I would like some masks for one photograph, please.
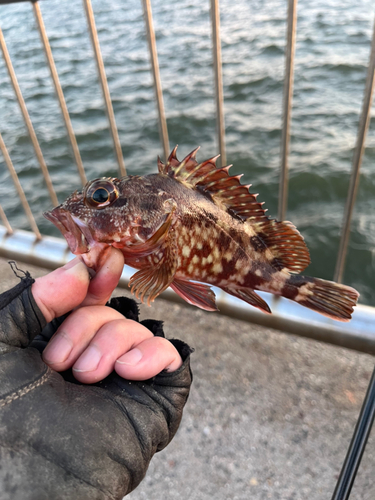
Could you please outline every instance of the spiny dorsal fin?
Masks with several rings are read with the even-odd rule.
[[[241,176],[230,176],[228,172],[232,165],[221,168],[216,168],[216,161],[219,155],[198,164],[195,158],[199,148],[197,148],[190,153],[180,162],[176,157],[177,145],[171,153],[165,166],[161,161],[158,161],[159,172],[163,173],[180,181],[198,190],[209,197],[214,203],[223,208],[234,217],[243,221],[249,220],[264,221],[268,220],[265,211],[262,207],[263,203],[259,203],[256,199],[257,195],[249,193],[249,189],[250,185],[241,185],[240,180]]]
[[[260,241],[264,246],[272,251],[275,260],[274,263],[275,267],[286,268],[292,272],[301,272],[310,264],[310,256],[309,251],[303,238],[299,232],[293,224],[289,222],[280,222],[269,218],[267,221],[255,223],[252,226],[255,230]]]
[[[171,153],[165,166],[163,165],[163,173],[180,181],[196,189],[205,194],[215,203],[224,209],[235,218],[244,221],[252,226],[255,230],[259,239],[258,247],[269,248],[275,257],[275,265],[281,269],[286,268],[292,272],[301,272],[310,264],[310,255],[303,238],[293,224],[289,222],[279,222],[267,217],[261,203],[256,200],[257,195],[249,193],[249,185],[241,185],[240,180],[241,176],[229,176],[229,166],[221,168],[216,167],[217,156],[198,164],[195,158],[198,148],[191,152],[180,162],[176,157],[177,145]]]
[[[160,156],[157,157],[157,161],[158,169],[159,173],[165,173],[165,168],[166,166],[162,161],[160,157]]]
[[[165,174],[170,176],[173,177],[173,172],[176,166],[180,164],[176,156],[176,153],[178,146],[177,144],[174,149],[172,151],[169,156],[166,164],[163,163],[159,156],[158,157],[158,167],[159,173]]]

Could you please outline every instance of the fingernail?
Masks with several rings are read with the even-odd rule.
[[[98,367],[102,354],[100,350],[94,345],[90,345],[77,361],[73,368],[74,371],[81,372],[94,371]]]
[[[63,267],[64,270],[68,270],[76,266],[81,263],[81,264],[83,263],[80,257],[79,258],[78,256],[74,258],[66,264]]]
[[[68,268],[64,268],[66,274],[70,274],[74,276],[80,276],[84,278],[85,279],[90,276],[88,272],[88,269],[82,261],[78,261],[78,262]]]
[[[66,264],[62,269],[64,269],[65,273],[69,273],[77,276],[81,273],[86,276],[89,275],[90,279],[92,279],[96,274],[95,270],[91,268],[87,267],[80,257],[76,257]]]
[[[68,338],[64,332],[59,332],[48,344],[43,353],[43,358],[50,364],[61,363],[65,361],[69,356],[73,348],[73,344],[69,337]]]
[[[118,359],[117,362],[121,364],[131,365],[133,366],[135,365],[142,359],[143,355],[141,351],[137,348],[135,348],[129,351]]]

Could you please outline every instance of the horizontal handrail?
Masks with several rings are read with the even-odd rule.
[[[346,324],[329,319],[286,299],[277,297],[264,292],[258,292],[269,304],[273,315],[268,315],[225,293],[221,290],[214,288],[219,309],[222,314],[252,323],[302,336],[368,353],[375,354],[375,335],[374,331],[375,317],[375,308],[362,305],[356,307],[351,321]],[[74,257],[69,250],[65,241],[60,238],[45,236],[38,242],[33,233],[16,229],[12,235],[7,234],[7,228],[0,224],[0,256],[52,269],[62,266]],[[120,287],[126,288],[132,275],[136,271],[125,265],[119,284]],[[172,301],[187,304],[169,288],[160,296]]]
[[[33,0],[0,0],[0,5],[10,4],[14,3],[18,3],[31,1]]]

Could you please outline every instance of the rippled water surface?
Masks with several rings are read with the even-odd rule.
[[[374,9],[371,0],[331,0],[311,2],[300,0],[298,7],[298,22],[292,126],[288,218],[296,224],[306,239],[313,259],[307,273],[331,279],[335,264],[370,49]],[[286,1],[221,0],[222,47],[227,155],[235,173],[245,173],[243,180],[251,183],[273,217],[277,209],[286,16]],[[166,111],[171,147],[178,143],[180,157],[201,144],[200,159],[217,154],[209,3],[198,0],[153,0],[152,4]],[[100,41],[126,166],[130,174],[156,172],[156,156],[161,153],[154,96],[140,0],[93,1]],[[118,173],[89,38],[82,3],[77,0],[51,0],[40,5],[88,179]],[[19,82],[60,202],[80,185],[30,4],[0,5],[0,21]],[[367,139],[357,203],[353,220],[345,282],[358,288],[363,303],[375,305],[375,167],[375,124],[372,118]],[[57,234],[41,214],[51,206],[4,64],[0,58],[0,129],[40,228],[45,234]],[[0,201],[14,227],[29,229],[4,162],[0,157]]]

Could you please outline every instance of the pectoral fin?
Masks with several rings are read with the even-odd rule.
[[[170,285],[173,290],[188,303],[208,311],[218,311],[215,300],[215,295],[210,287],[201,283],[197,283],[182,279],[175,278]]]
[[[154,254],[148,256],[147,261],[149,265],[136,273],[130,278],[129,283],[132,293],[143,302],[146,295],[148,295],[147,303],[149,306],[151,302],[170,285],[172,281],[177,268],[177,253],[175,248],[174,237],[169,234],[163,243]]]

